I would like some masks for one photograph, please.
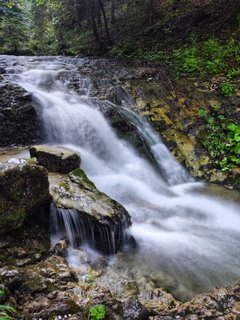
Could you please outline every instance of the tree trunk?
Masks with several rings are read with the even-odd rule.
[[[102,11],[104,21],[106,36],[108,45],[109,44],[111,43],[110,39],[110,35],[108,25],[108,23],[105,11],[104,6],[101,0],[98,0]]]

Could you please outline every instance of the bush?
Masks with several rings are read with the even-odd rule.
[[[207,61],[206,66],[206,70],[211,74],[215,75],[223,71],[226,66],[226,64],[224,63],[222,59],[215,59],[211,61]]]
[[[197,71],[199,67],[199,65],[198,61],[196,57],[188,57],[190,58],[186,58],[183,64],[183,68],[182,66],[183,71],[188,72],[186,73],[191,73]]]
[[[222,59],[224,56],[225,55],[223,47],[219,44],[219,42],[215,39],[210,38],[210,39],[204,42],[202,52],[204,58],[209,60]]]

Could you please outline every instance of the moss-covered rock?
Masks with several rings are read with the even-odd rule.
[[[47,201],[49,197],[49,183],[46,169],[40,166],[24,164],[17,165],[6,163],[0,163],[0,234],[6,233],[11,230],[18,228],[22,225],[27,214],[31,212],[37,214],[37,209]]]
[[[73,237],[78,241],[86,241],[94,247],[108,254],[113,253],[118,251],[123,241],[124,234],[131,223],[129,214],[122,205],[117,202],[98,190],[94,184],[90,181],[82,169],[78,168],[67,175],[53,174],[49,174],[50,188],[50,193],[52,197],[52,200],[56,208],[57,214],[61,215],[65,215],[74,219],[74,225],[78,224],[78,226],[73,228]],[[83,228],[82,232],[79,232],[79,228]],[[70,216],[74,214],[74,218]],[[63,220],[61,216],[60,222]]]
[[[79,155],[71,151],[64,148],[60,148],[52,147],[45,145],[41,145],[37,146],[34,146],[30,148],[30,154],[32,158],[36,158],[39,165],[41,165],[45,167],[48,171],[52,172],[56,172],[67,173],[77,168],[79,168],[81,159]]]

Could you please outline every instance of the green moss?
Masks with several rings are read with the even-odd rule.
[[[79,184],[79,186],[83,187],[84,188],[92,191],[96,191],[96,187],[93,182],[90,181],[85,173],[82,169],[78,168],[78,169],[73,170],[69,175],[70,180]]]
[[[61,181],[59,184],[59,186],[64,188],[66,191],[70,190],[70,187],[67,181]]]

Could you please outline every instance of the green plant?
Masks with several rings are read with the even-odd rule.
[[[201,109],[199,110],[198,111],[198,115],[201,117],[205,117],[208,113],[208,111],[206,110]]]
[[[199,67],[199,65],[198,61],[196,57],[187,57],[189,58],[185,58],[182,69],[183,69],[184,72],[191,73],[197,71]]]
[[[105,318],[106,310],[105,311],[105,306],[101,304],[98,304],[94,306],[89,309],[89,319],[92,320],[101,320]]]
[[[0,305],[0,320],[13,320],[15,319],[11,316],[14,315],[16,312],[17,311],[13,308],[9,306],[4,305]]]
[[[224,172],[228,172],[240,165],[240,126],[235,123],[228,123],[223,115],[218,113],[220,109],[216,110],[213,108],[209,116],[209,112],[199,112],[204,110],[199,110],[198,115],[205,119],[205,124],[204,133],[200,141],[204,147],[209,153],[214,160],[214,165],[219,168]]]
[[[203,45],[202,52],[204,58],[209,60],[216,59],[222,59],[225,54],[224,51],[223,46],[221,46],[217,40],[212,38],[211,38],[206,41],[205,41]]]
[[[226,65],[222,59],[213,59],[215,60],[207,61],[206,64],[206,70],[211,74],[215,75],[223,71],[226,66]]]
[[[226,82],[221,83],[219,87],[221,93],[225,96],[231,96],[234,92],[235,91],[234,87],[230,82],[226,81]]]
[[[235,78],[240,77],[240,68],[236,68],[238,69],[233,69],[228,72],[227,75],[228,78]]]

